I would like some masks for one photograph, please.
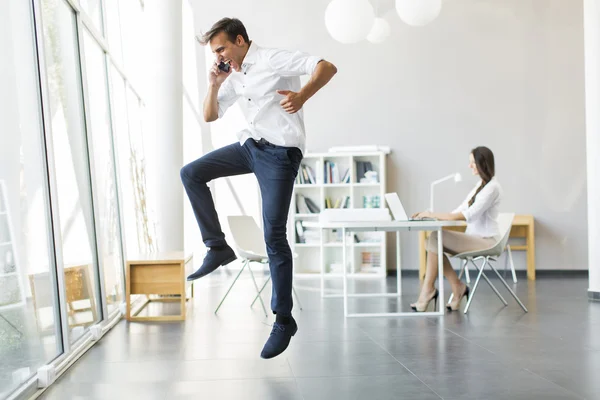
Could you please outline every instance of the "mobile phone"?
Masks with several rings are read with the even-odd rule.
[[[229,72],[230,68],[230,64],[226,63],[222,61],[221,61],[218,66],[219,69],[227,73]]]

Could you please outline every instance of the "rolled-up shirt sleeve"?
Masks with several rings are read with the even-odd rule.
[[[235,103],[239,96],[236,92],[232,84],[227,79],[221,86],[218,93],[217,97],[218,107],[218,117],[222,118],[228,108]]]
[[[497,185],[490,185],[488,184],[478,193],[473,204],[469,207],[461,211],[463,214],[468,224],[471,220],[475,220],[481,217],[494,203],[498,198],[500,194],[499,190]]]
[[[272,49],[267,54],[267,61],[271,68],[278,74],[282,76],[293,76],[312,75],[318,63],[323,60],[322,58],[310,55],[306,53],[298,51],[291,51],[280,49]]]
[[[459,213],[463,213],[468,207],[468,203],[472,196],[473,196],[477,189],[477,187],[473,188],[475,189],[472,189],[462,203],[456,208],[451,212],[454,214]]]

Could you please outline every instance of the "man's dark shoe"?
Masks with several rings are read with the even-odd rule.
[[[296,322],[292,317],[290,323],[286,324],[275,322],[271,333],[261,353],[261,358],[268,359],[275,357],[285,351],[289,344],[292,336],[294,336],[298,329]]]
[[[219,266],[228,264],[233,261],[237,258],[233,250],[227,245],[219,248],[210,248],[205,257],[202,266],[195,272],[187,277],[187,281],[192,281],[207,275],[217,269]]]

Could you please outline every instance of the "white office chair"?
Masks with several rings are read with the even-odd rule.
[[[512,276],[513,282],[517,284],[517,279],[513,261],[511,247],[507,243],[506,247],[507,253],[505,260],[504,274],[504,278],[506,278],[507,269],[509,264],[510,265]],[[466,282],[470,284],[470,278],[469,271],[466,259],[464,259],[460,266],[465,268],[465,272]]]
[[[454,256],[462,261],[462,267],[459,276],[460,280],[468,265],[470,262],[479,271],[464,311],[466,315],[473,299],[481,277],[483,277],[490,286],[505,305],[509,305],[488,278],[483,270],[488,266],[493,270],[509,292],[519,304],[524,311],[529,312],[520,300],[490,261],[495,261],[501,255],[507,244],[514,216],[514,213],[501,213],[498,219],[499,225],[499,229],[501,233],[501,239],[491,247],[486,249],[461,253]],[[480,259],[484,259],[480,268],[475,261]],[[451,294],[449,302],[453,299]]]
[[[217,307],[214,314],[216,314],[228,295],[234,285],[245,268],[248,267],[252,280],[256,289],[257,294],[254,300],[251,304],[251,308],[258,298],[259,299],[266,317],[268,314],[266,308],[262,299],[261,294],[271,278],[270,276],[260,289],[259,289],[250,265],[251,261],[263,264],[268,264],[268,256],[266,250],[263,233],[252,216],[228,216],[227,218],[232,236],[234,247],[237,254],[243,263],[242,267]],[[293,293],[296,297],[300,310],[303,310],[300,301],[294,287],[292,285]]]

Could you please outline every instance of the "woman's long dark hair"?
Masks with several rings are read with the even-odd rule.
[[[473,156],[479,175],[482,180],[482,182],[468,203],[469,207],[473,204],[477,195],[491,180],[495,175],[495,164],[493,152],[489,148],[482,146],[474,148],[471,152]]]

